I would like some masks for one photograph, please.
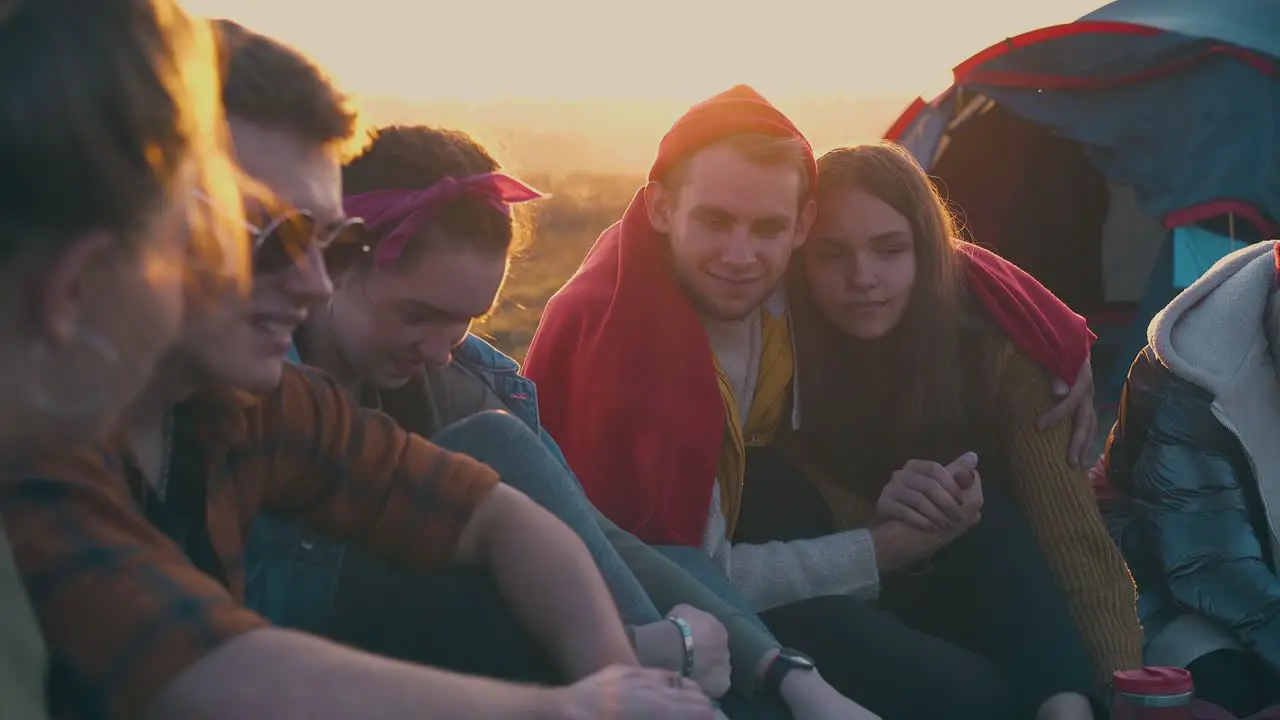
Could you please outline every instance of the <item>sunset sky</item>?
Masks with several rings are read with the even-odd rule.
[[[951,67],[978,50],[1011,35],[1045,25],[1069,22],[1104,3],[1100,0],[768,0],[650,0],[634,4],[613,0],[361,0],[325,3],[314,0],[182,0],[190,12],[228,18],[297,46],[317,60],[345,87],[359,94],[385,94],[416,100],[559,99],[626,99],[695,100],[742,81],[769,95],[932,95],[946,87]]]

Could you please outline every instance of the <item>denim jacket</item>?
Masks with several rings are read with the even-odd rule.
[[[524,422],[537,433],[559,461],[567,465],[565,458],[556,444],[540,425],[535,385],[531,380],[519,374],[519,365],[512,359],[478,337],[469,334],[461,345],[453,351],[453,362],[458,363],[477,376],[505,403],[507,410]]]
[[[262,515],[254,521],[246,548],[246,606],[278,626],[316,632],[332,611],[346,544],[321,538],[297,525],[269,515]],[[506,404],[506,409],[537,432],[557,460],[565,464],[563,453],[539,424],[535,385],[519,374],[519,364],[473,334],[468,336],[453,352],[453,360],[481,379]],[[287,358],[293,362],[301,362],[294,347]]]

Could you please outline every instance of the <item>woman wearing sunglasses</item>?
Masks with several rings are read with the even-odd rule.
[[[243,227],[250,239],[250,262],[254,281],[248,304],[237,297],[222,279],[221,268],[201,268],[205,301],[196,312],[188,313],[183,339],[166,358],[153,394],[163,407],[171,394],[161,386],[192,386],[213,377],[244,390],[263,391],[277,386],[281,366],[291,346],[291,336],[313,307],[326,301],[332,288],[326,268],[329,257],[337,267],[362,236],[360,219],[347,218],[339,208],[327,207],[318,199],[274,190],[246,178],[241,184],[246,188]],[[237,147],[271,143],[273,133],[231,117],[232,132]],[[251,160],[241,162],[249,177],[262,177],[268,169],[277,176],[276,163],[287,165],[291,160],[265,148]],[[225,207],[204,196],[200,198],[214,213],[226,216]],[[296,178],[296,185],[307,185],[305,171]]]
[[[93,3],[8,0],[0,3],[0,270],[3,299],[0,323],[0,462],[9,468],[66,453],[100,434],[133,399],[178,331],[183,305],[182,289],[188,255],[224,265],[234,279],[243,281],[243,238],[236,228],[235,191],[222,148],[223,120],[218,103],[214,54],[206,25],[194,22],[171,0],[97,0]],[[45,649],[4,533],[0,529],[0,718],[45,718]],[[232,232],[220,232],[220,218],[207,216],[188,202],[197,187],[227,199]],[[20,561],[43,531],[9,520],[5,517]]]

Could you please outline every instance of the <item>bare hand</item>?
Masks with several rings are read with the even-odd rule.
[[[669,718],[673,720],[712,720],[713,710],[709,700],[695,684],[669,671],[629,666],[615,665],[604,669],[568,687],[557,689],[562,701],[560,717],[566,720],[647,720],[651,718]]]
[[[1087,356],[1074,383],[1070,388],[1060,379],[1054,378],[1052,385],[1053,393],[1062,400],[1038,421],[1037,427],[1042,431],[1061,422],[1070,416],[1075,420],[1068,452],[1068,459],[1074,467],[1085,468],[1094,461],[1088,457],[1089,449],[1093,442],[1098,426],[1098,419],[1094,403],[1096,390],[1091,367],[1091,357]]]
[[[960,522],[951,528],[947,533],[949,542],[959,537],[981,521],[981,511],[984,504],[983,488],[980,473],[975,469],[960,469],[955,477],[962,490],[962,500],[960,508]]]
[[[816,672],[802,672],[792,671],[785,676],[779,690],[791,713],[793,720],[881,720],[877,715],[842,695],[831,686]]]
[[[719,698],[729,691],[731,681],[731,663],[727,628],[713,616],[692,606],[681,604],[673,608],[668,614],[684,620],[692,631],[694,642],[694,661],[691,679],[698,684],[710,698]],[[679,654],[683,657],[683,638]]]
[[[894,472],[889,482],[882,491],[877,503],[877,513],[883,519],[895,519],[925,532],[946,532],[961,522],[960,504],[963,500],[963,491],[956,481],[957,473],[977,468],[977,454],[967,453],[945,467],[934,462],[919,460],[909,460],[902,469]]]
[[[668,615],[678,617],[688,623],[694,641],[693,668],[690,678],[700,686],[709,697],[720,698],[729,689],[731,673],[727,630],[715,617],[688,605],[678,605]],[[641,665],[673,671],[678,673],[683,671],[685,655],[683,637],[676,625],[669,620],[665,619],[635,628],[635,651]]]
[[[959,469],[953,477],[962,494],[957,510],[957,521],[943,530],[923,530],[894,518],[871,529],[876,552],[876,558],[882,574],[890,572],[928,558],[958,538],[981,521],[981,511],[984,501],[981,478],[976,469],[971,470]]]

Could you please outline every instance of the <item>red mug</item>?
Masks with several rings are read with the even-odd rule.
[[[1112,689],[1112,720],[1193,720],[1194,687],[1190,673],[1183,668],[1161,667],[1146,667],[1138,670],[1118,671],[1113,674]]]

